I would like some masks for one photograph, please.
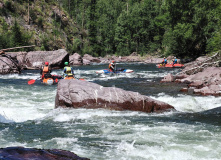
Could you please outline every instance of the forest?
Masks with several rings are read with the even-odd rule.
[[[71,54],[76,52],[82,55],[87,54],[94,56],[104,56],[108,55],[125,56],[129,55],[133,52],[137,52],[141,56],[149,55],[154,56],[166,56],[173,55],[182,58],[189,58],[194,59],[200,56],[210,54],[221,49],[221,0],[6,0],[0,0],[0,49],[19,46],[37,44],[36,50],[51,50],[64,48]],[[13,17],[9,24],[8,17]],[[32,29],[26,30],[27,26]]]

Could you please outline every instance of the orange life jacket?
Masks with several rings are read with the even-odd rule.
[[[43,74],[45,74],[49,72],[49,66],[44,66],[43,70]]]
[[[112,67],[111,69],[112,64],[110,62],[109,67],[109,69],[112,73],[113,71]]]
[[[45,74],[49,73],[49,66],[44,66],[42,72],[42,78],[43,78]]]

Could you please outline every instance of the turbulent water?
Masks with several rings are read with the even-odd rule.
[[[92,160],[197,160],[218,160],[221,156],[221,108],[221,98],[212,96],[206,97],[194,96],[180,93],[181,84],[172,85],[159,83],[160,79],[169,73],[177,74],[180,69],[158,69],[152,64],[143,64],[135,63],[127,64],[121,63],[116,66],[123,68],[133,69],[135,73],[111,75],[98,75],[94,71],[107,68],[107,64],[75,67],[75,71],[76,77],[83,78],[89,81],[105,86],[113,86],[127,90],[135,91],[153,98],[173,105],[177,111],[172,111],[168,113],[157,114],[153,113],[149,114],[140,112],[124,111],[112,111],[101,109],[54,109],[56,91],[57,85],[46,86],[37,81],[34,85],[27,85],[28,80],[39,78],[39,71],[24,71],[19,75],[0,75],[0,82],[1,91],[0,98],[0,148],[15,146],[19,146],[49,149],[62,149],[71,151],[82,157],[86,157]],[[62,70],[54,70],[54,74],[62,75]]]

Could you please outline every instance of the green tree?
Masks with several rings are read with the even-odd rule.
[[[99,54],[99,48],[97,44],[97,34],[96,19],[96,0],[91,0],[90,9],[90,14],[89,29],[89,37],[90,45],[92,48],[92,53],[93,51],[92,55],[96,56],[97,54],[98,52]]]
[[[97,25],[97,36],[98,44],[100,45],[101,55],[102,56],[106,55],[107,54],[114,54],[116,51],[115,43],[116,43],[114,39],[115,36],[117,19],[122,11],[122,8],[124,3],[120,1],[113,0],[110,0],[106,1],[98,1],[97,6],[97,10],[96,12],[98,16]]]
[[[198,56],[206,54],[206,49],[208,41],[211,37],[216,29],[216,17],[211,16],[216,9],[219,5],[218,1],[202,0],[185,0],[181,1],[177,0],[167,0],[167,4],[169,15],[171,27],[166,34],[164,41],[168,48],[167,53],[179,56],[181,58],[186,57],[197,58]]]

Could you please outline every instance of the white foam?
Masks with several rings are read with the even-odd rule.
[[[0,109],[0,114],[6,116],[9,120],[17,122],[22,122],[24,121],[37,119],[43,117],[47,114],[49,108],[50,109],[54,109],[54,105],[55,89],[52,93],[51,90],[44,89],[46,90],[35,90],[34,92],[31,90],[22,89],[18,89],[12,86],[9,88],[6,86],[1,88],[2,94],[0,95],[3,100],[0,103],[1,111]],[[34,87],[31,88],[34,89]]]
[[[176,110],[184,112],[196,112],[203,111],[215,108],[220,107],[221,103],[221,97],[208,96],[204,97],[198,96],[183,95],[181,94],[177,96],[179,97],[173,97],[162,93],[157,96],[159,97],[150,97],[164,102],[165,102],[175,107]]]
[[[3,116],[0,114],[0,121],[1,123],[9,123],[14,121],[8,119],[8,117],[4,114],[4,116]],[[4,112],[3,112],[4,113]]]

